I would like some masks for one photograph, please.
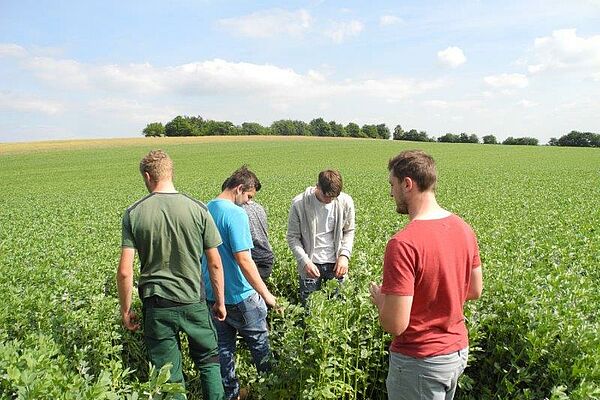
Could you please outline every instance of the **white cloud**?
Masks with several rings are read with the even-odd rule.
[[[307,31],[310,27],[312,22],[312,18],[309,12],[303,9],[295,11],[288,11],[280,9],[273,9],[253,13],[245,16],[223,19],[219,20],[218,24],[225,29],[233,31],[240,35],[255,38],[265,38],[274,37],[283,34],[294,36],[298,36]]]
[[[533,74],[549,70],[557,69],[590,67],[595,68],[600,68],[600,35],[592,36],[586,38],[577,36],[576,29],[565,29],[553,31],[551,36],[536,38],[534,42],[534,49],[533,62],[529,64],[528,71]]]
[[[529,83],[528,79],[525,75],[516,73],[510,74],[505,73],[497,75],[489,76],[484,78],[484,82],[490,86],[494,88],[501,89],[523,88],[527,87]]]
[[[330,29],[324,34],[331,39],[335,43],[342,43],[348,37],[358,36],[362,32],[364,28],[364,24],[356,19],[351,21],[343,22],[333,22]]]
[[[69,87],[82,89],[89,88],[89,73],[86,66],[73,60],[61,59],[55,59],[47,57],[32,57],[23,61],[26,68],[32,71],[35,76],[40,79],[47,82],[54,82],[60,86],[65,85]]]
[[[425,101],[422,103],[426,106],[430,106],[431,107],[444,109],[448,108],[448,102],[440,100],[428,100],[430,101]]]
[[[15,58],[23,57],[27,55],[27,51],[22,47],[16,44],[0,43],[0,57],[17,57]]]
[[[569,111],[578,109],[581,106],[576,102],[569,102],[567,103],[563,103],[558,105],[556,108],[557,111],[563,111],[567,110]]]
[[[398,24],[403,22],[403,20],[399,17],[392,15],[385,15],[380,17],[379,21],[379,25],[382,26],[388,26]]]
[[[517,104],[525,108],[530,108],[538,106],[539,104],[535,102],[524,99],[520,100]]]
[[[439,110],[464,110],[473,111],[482,109],[482,104],[481,100],[477,99],[467,99],[465,100],[455,100],[451,101],[443,100],[430,100],[424,101],[420,104],[430,108],[435,108]]]
[[[10,110],[22,112],[31,112],[40,113],[48,115],[53,115],[59,113],[65,109],[64,105],[62,103],[51,100],[40,98],[36,96],[31,96],[19,94],[0,92],[0,110]]]
[[[455,68],[465,63],[466,62],[466,58],[463,52],[459,47],[451,46],[442,51],[437,52],[438,60],[444,65],[453,68]]]
[[[113,118],[119,118],[124,119],[141,124],[145,124],[151,121],[164,121],[172,118],[177,114],[176,110],[169,107],[157,106],[141,103],[140,101],[121,98],[116,98],[109,97],[105,98],[100,98],[89,101],[86,105],[85,110],[91,114],[96,115],[109,115]]]
[[[160,68],[147,64],[105,65],[98,66],[80,63],[74,60],[53,59],[48,57],[31,57],[21,62],[35,77],[54,88],[67,89],[72,93],[81,92],[88,96],[93,95],[104,97],[108,95],[115,98],[148,94],[156,96],[183,95],[199,98],[216,95],[223,96],[261,96],[265,99],[282,99],[302,101],[307,100],[325,99],[329,96],[340,94],[373,97],[389,100],[400,100],[415,94],[431,90],[444,85],[443,80],[423,81],[393,77],[377,79],[334,81],[325,74],[311,69],[305,74],[299,73],[289,68],[284,68],[268,64],[257,64],[216,59]]]
[[[315,81],[322,82],[324,82],[326,79],[325,75],[318,71],[313,70],[309,70],[307,76],[311,79]]]
[[[312,79],[301,75],[290,69],[282,68],[267,64],[262,65],[242,62],[236,63],[218,59],[208,61],[192,63],[169,68],[161,73],[163,79],[169,79],[173,85],[170,89],[189,94],[201,95],[214,93],[222,94],[233,93],[237,94],[270,93],[289,90],[293,88],[311,83]]]

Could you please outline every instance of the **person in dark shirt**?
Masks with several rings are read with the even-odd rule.
[[[242,206],[248,215],[250,225],[250,229],[254,247],[251,251],[252,258],[257,266],[260,275],[264,282],[267,282],[273,270],[274,256],[272,248],[269,242],[268,233],[268,228],[267,215],[265,209],[258,203],[252,200]]]

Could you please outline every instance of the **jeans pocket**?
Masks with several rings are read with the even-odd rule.
[[[255,294],[243,301],[242,316],[246,327],[250,327],[256,325],[262,325],[262,323],[266,321],[267,311],[266,305],[263,299],[257,294]]]

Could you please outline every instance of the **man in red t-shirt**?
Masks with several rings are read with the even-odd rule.
[[[463,306],[466,300],[476,299],[480,297],[483,285],[481,264],[476,237],[470,226],[460,218],[439,206],[435,197],[436,170],[434,159],[423,151],[403,151],[388,162],[391,196],[395,199],[397,213],[409,215],[409,223],[390,239],[386,247],[383,270],[383,282],[381,286],[371,283],[370,289],[372,302],[377,306],[382,327],[394,336],[390,349],[390,364],[386,384],[389,399],[453,399],[458,379],[466,366],[468,351],[468,338],[463,313]]]

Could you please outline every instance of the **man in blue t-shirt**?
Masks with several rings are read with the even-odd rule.
[[[267,314],[267,305],[272,307],[276,306],[276,300],[262,280],[250,252],[253,246],[248,217],[241,206],[251,200],[262,185],[253,172],[242,166],[225,181],[222,193],[206,205],[214,220],[223,242],[218,249],[223,264],[225,287],[225,303],[228,317],[223,321],[214,320],[218,335],[218,342],[222,379],[225,390],[226,399],[235,399],[239,397],[240,386],[235,373],[235,359],[236,339],[238,334],[244,338],[250,350],[255,365],[259,372],[269,371],[270,366],[269,359],[270,353],[266,318]],[[215,300],[212,288],[204,274],[207,300],[211,303]],[[206,259],[203,259],[203,269],[207,268]]]

